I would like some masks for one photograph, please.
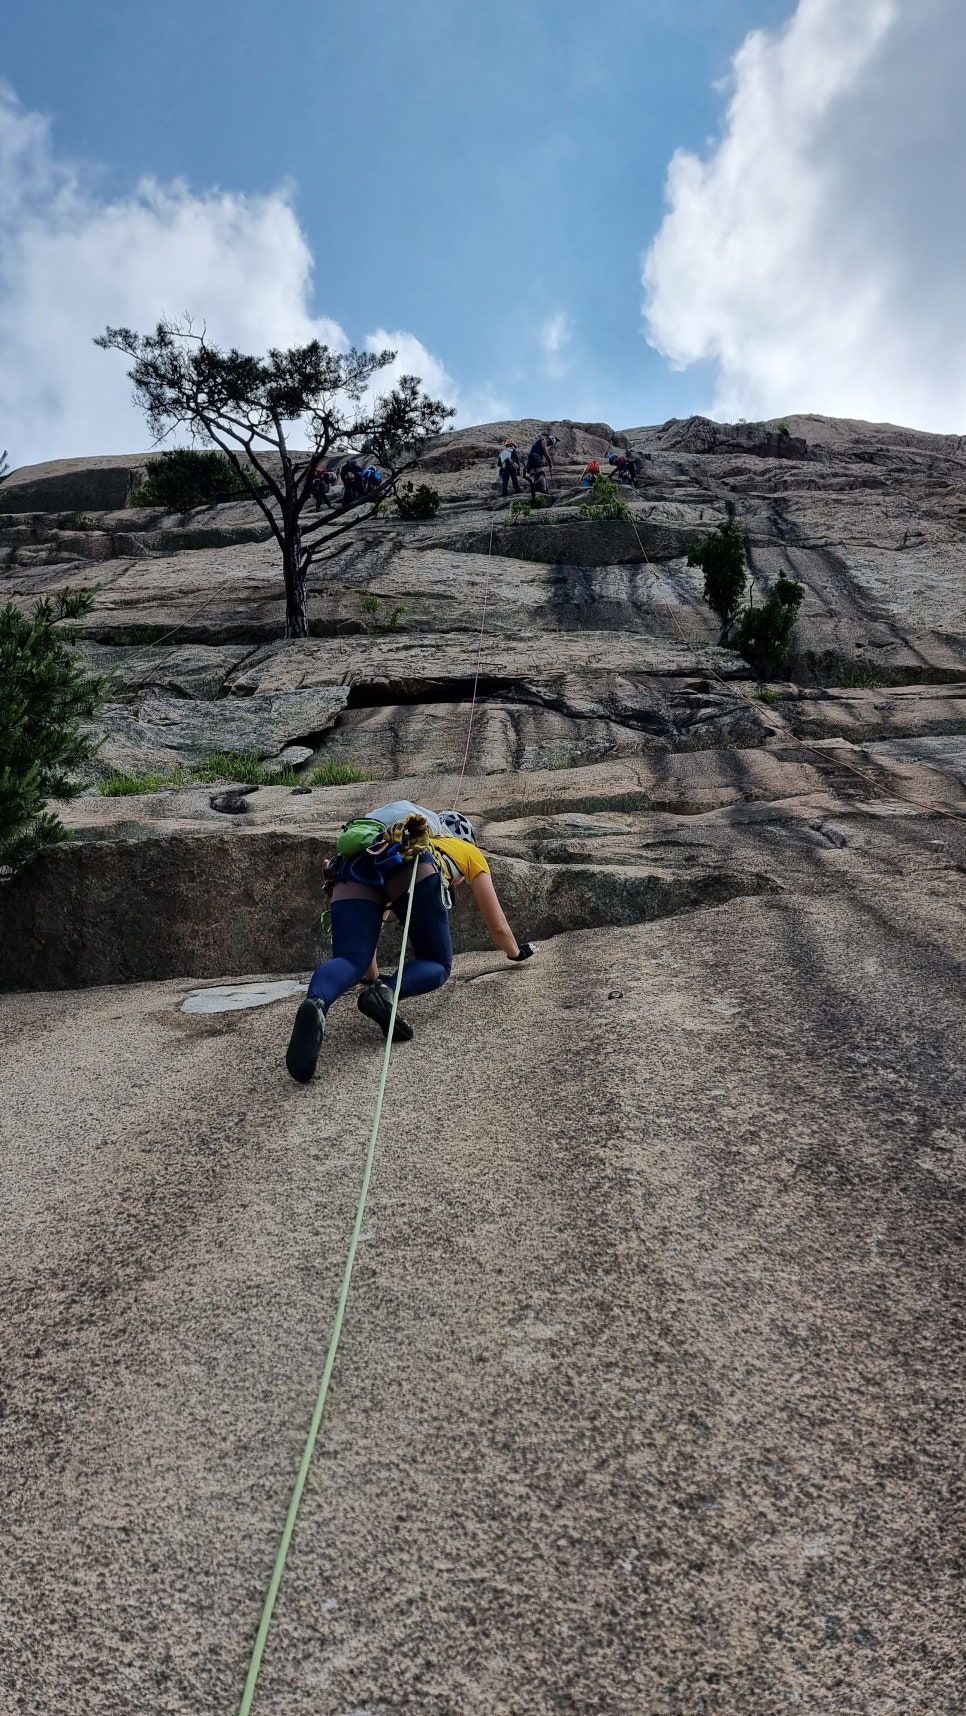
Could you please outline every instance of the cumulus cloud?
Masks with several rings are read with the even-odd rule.
[[[401,330],[390,332],[381,328],[366,336],[364,348],[367,352],[394,351],[396,355],[393,362],[377,373],[377,393],[384,393],[398,382],[402,375],[415,375],[421,378],[424,389],[431,397],[443,399],[452,404],[457,391],[455,384],[443,365],[416,336]]]
[[[717,374],[712,413],[727,417],[809,411],[893,421],[934,430],[966,431],[966,365],[961,284],[966,256],[966,119],[961,98],[966,62],[966,11],[956,0],[801,0],[783,31],[750,33],[736,56],[724,134],[706,159],[678,150],[667,176],[668,212],[645,260],[647,338],[678,368],[708,360]]]
[[[543,358],[543,371],[549,380],[562,380],[570,370],[572,330],[569,319],[563,311],[559,310],[546,317],[539,330],[539,342]]]
[[[81,169],[56,157],[46,120],[21,108],[10,88],[0,84],[0,441],[17,465],[58,457],[142,449],[149,441],[142,415],[132,403],[123,358],[97,350],[91,340],[107,323],[147,329],[164,316],[189,314],[204,321],[213,340],[256,351],[317,337],[339,350],[350,344],[338,323],[310,312],[313,258],[286,189],[258,197],[218,190],[197,193],[184,184],[141,183],[131,196],[113,200],[100,197]],[[412,334],[377,332],[363,342],[369,350],[391,345],[401,354],[393,372],[421,374],[429,390],[452,401],[455,390],[441,365]]]

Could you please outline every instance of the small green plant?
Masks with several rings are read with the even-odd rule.
[[[854,689],[863,689],[868,690],[881,688],[882,682],[872,670],[855,670],[842,681],[843,688]]]
[[[787,666],[793,629],[805,594],[805,585],[781,573],[761,607],[745,607],[728,641],[728,647],[740,653],[762,679],[774,677],[778,669]]]
[[[183,777],[177,772],[168,775],[156,774],[139,774],[119,772],[98,782],[98,791],[104,796],[113,797],[132,796],[161,790],[181,783]]]
[[[256,752],[244,753],[218,753],[190,767],[191,778],[200,783],[215,783],[246,784],[258,786],[273,784],[295,784],[298,778],[290,768],[273,773],[266,769],[264,763]],[[290,773],[293,781],[288,783],[286,777]]]
[[[387,630],[397,630],[402,617],[407,611],[403,604],[395,604],[384,618],[380,599],[374,595],[368,594],[360,598],[360,609],[363,624],[370,637],[384,624]]]
[[[327,763],[304,776],[290,766],[274,770],[267,767],[255,753],[240,754],[222,753],[195,764],[173,769],[167,773],[115,773],[98,782],[98,792],[107,797],[132,796],[180,787],[223,784],[259,786],[289,786],[306,785],[314,787],[341,786],[371,778],[350,764],[336,761]]]
[[[41,598],[27,615],[8,602],[0,611],[0,779],[0,875],[12,873],[47,848],[69,838],[69,832],[47,805],[47,800],[70,800],[84,789],[72,776],[80,765],[93,759],[99,741],[80,724],[91,720],[105,701],[109,684],[107,677],[87,674],[77,658],[71,633],[58,629],[60,621],[77,619],[91,610],[95,593],[65,590],[55,598]]]
[[[416,489],[410,480],[396,496],[397,513],[405,520],[422,520],[434,518],[441,504],[441,496],[436,490],[425,484],[421,484]]]
[[[363,624],[368,634],[372,636],[377,628],[380,608],[380,602],[377,597],[367,594],[360,599],[360,611]]]
[[[184,513],[198,506],[245,498],[251,495],[255,484],[242,478],[223,454],[215,450],[175,449],[163,453],[151,463],[146,480],[132,496],[130,504],[137,507],[163,507],[166,511]]]
[[[777,691],[763,684],[759,684],[755,692],[755,696],[761,701],[770,705],[778,705],[781,701],[781,694]]]
[[[504,521],[506,526],[523,521],[531,517],[533,508],[531,502],[522,500],[511,503],[508,518]]]
[[[790,429],[786,420],[780,420],[776,426],[776,434],[781,438],[790,437]]]
[[[601,474],[595,477],[592,492],[592,502],[581,504],[578,510],[581,517],[599,521],[628,517],[630,510],[626,502],[621,499],[618,482]]]
[[[362,781],[368,777],[350,764],[335,762],[330,762],[312,771],[305,783],[313,787],[341,786]]]
[[[736,518],[729,518],[699,542],[692,543],[687,550],[687,565],[702,568],[704,575],[704,601],[718,617],[721,627],[718,643],[724,643],[737,617],[747,582],[747,563],[740,521]]]

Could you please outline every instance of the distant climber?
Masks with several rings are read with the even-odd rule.
[[[347,825],[339,839],[343,850],[328,866],[333,956],[314,971],[305,1001],[298,1008],[286,1057],[287,1070],[296,1081],[307,1084],[314,1074],[331,1006],[352,986],[362,984],[357,1008],[388,1036],[397,972],[384,979],[377,973],[376,950],[382,923],[390,911],[403,923],[414,863],[416,871],[410,927],[411,956],[403,965],[400,997],[424,994],[441,987],[449,978],[453,957],[448,915],[450,889],[468,880],[489,935],[512,963],[523,963],[535,953],[532,944],[517,942],[500,905],[487,864],[469,820],[456,812],[434,813],[407,801],[397,801]],[[414,1034],[411,1025],[397,1013],[393,1041],[409,1041]]]
[[[507,496],[510,482],[512,481],[514,492],[521,493],[521,485],[519,479],[519,475],[521,468],[521,462],[515,441],[509,438],[505,443],[498,456],[498,467],[500,474],[503,497]]]
[[[313,473],[311,481],[311,491],[316,503],[316,511],[320,510],[323,503],[329,506],[334,505],[330,493],[331,488],[335,486],[337,479],[335,473],[324,467],[318,466]]]
[[[339,469],[339,476],[343,485],[343,492],[340,510],[344,511],[364,498],[364,489],[362,479],[362,472],[356,459],[352,458],[345,461]]]
[[[384,479],[376,467],[371,465],[362,469],[360,476],[364,498],[370,499],[377,495]]]
[[[532,446],[527,458],[527,474],[532,486],[533,479],[542,476],[542,492],[547,492],[551,486],[554,474],[552,453],[551,449],[557,445],[557,438],[549,434],[539,436]]]
[[[595,459],[591,459],[585,467],[581,475],[581,486],[585,488],[591,488],[600,474],[601,468],[599,462]]]
[[[628,455],[615,453],[608,456],[608,463],[615,468],[617,482],[636,487],[639,467],[637,461]]]

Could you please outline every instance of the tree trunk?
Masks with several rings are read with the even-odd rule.
[[[294,532],[286,534],[283,552],[283,565],[286,596],[286,616],[285,639],[309,637],[309,632],[306,608],[306,591],[301,532],[297,523]]]

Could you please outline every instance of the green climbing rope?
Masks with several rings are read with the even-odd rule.
[[[402,937],[402,950],[393,999],[375,1111],[357,1209],[326,1359],[313,1413],[252,1652],[238,1716],[249,1716],[273,1613],[320,1425],[340,1338],[358,1243],[360,1237],[382,1115],[393,1035],[409,930],[419,860],[418,855],[413,864]]]

